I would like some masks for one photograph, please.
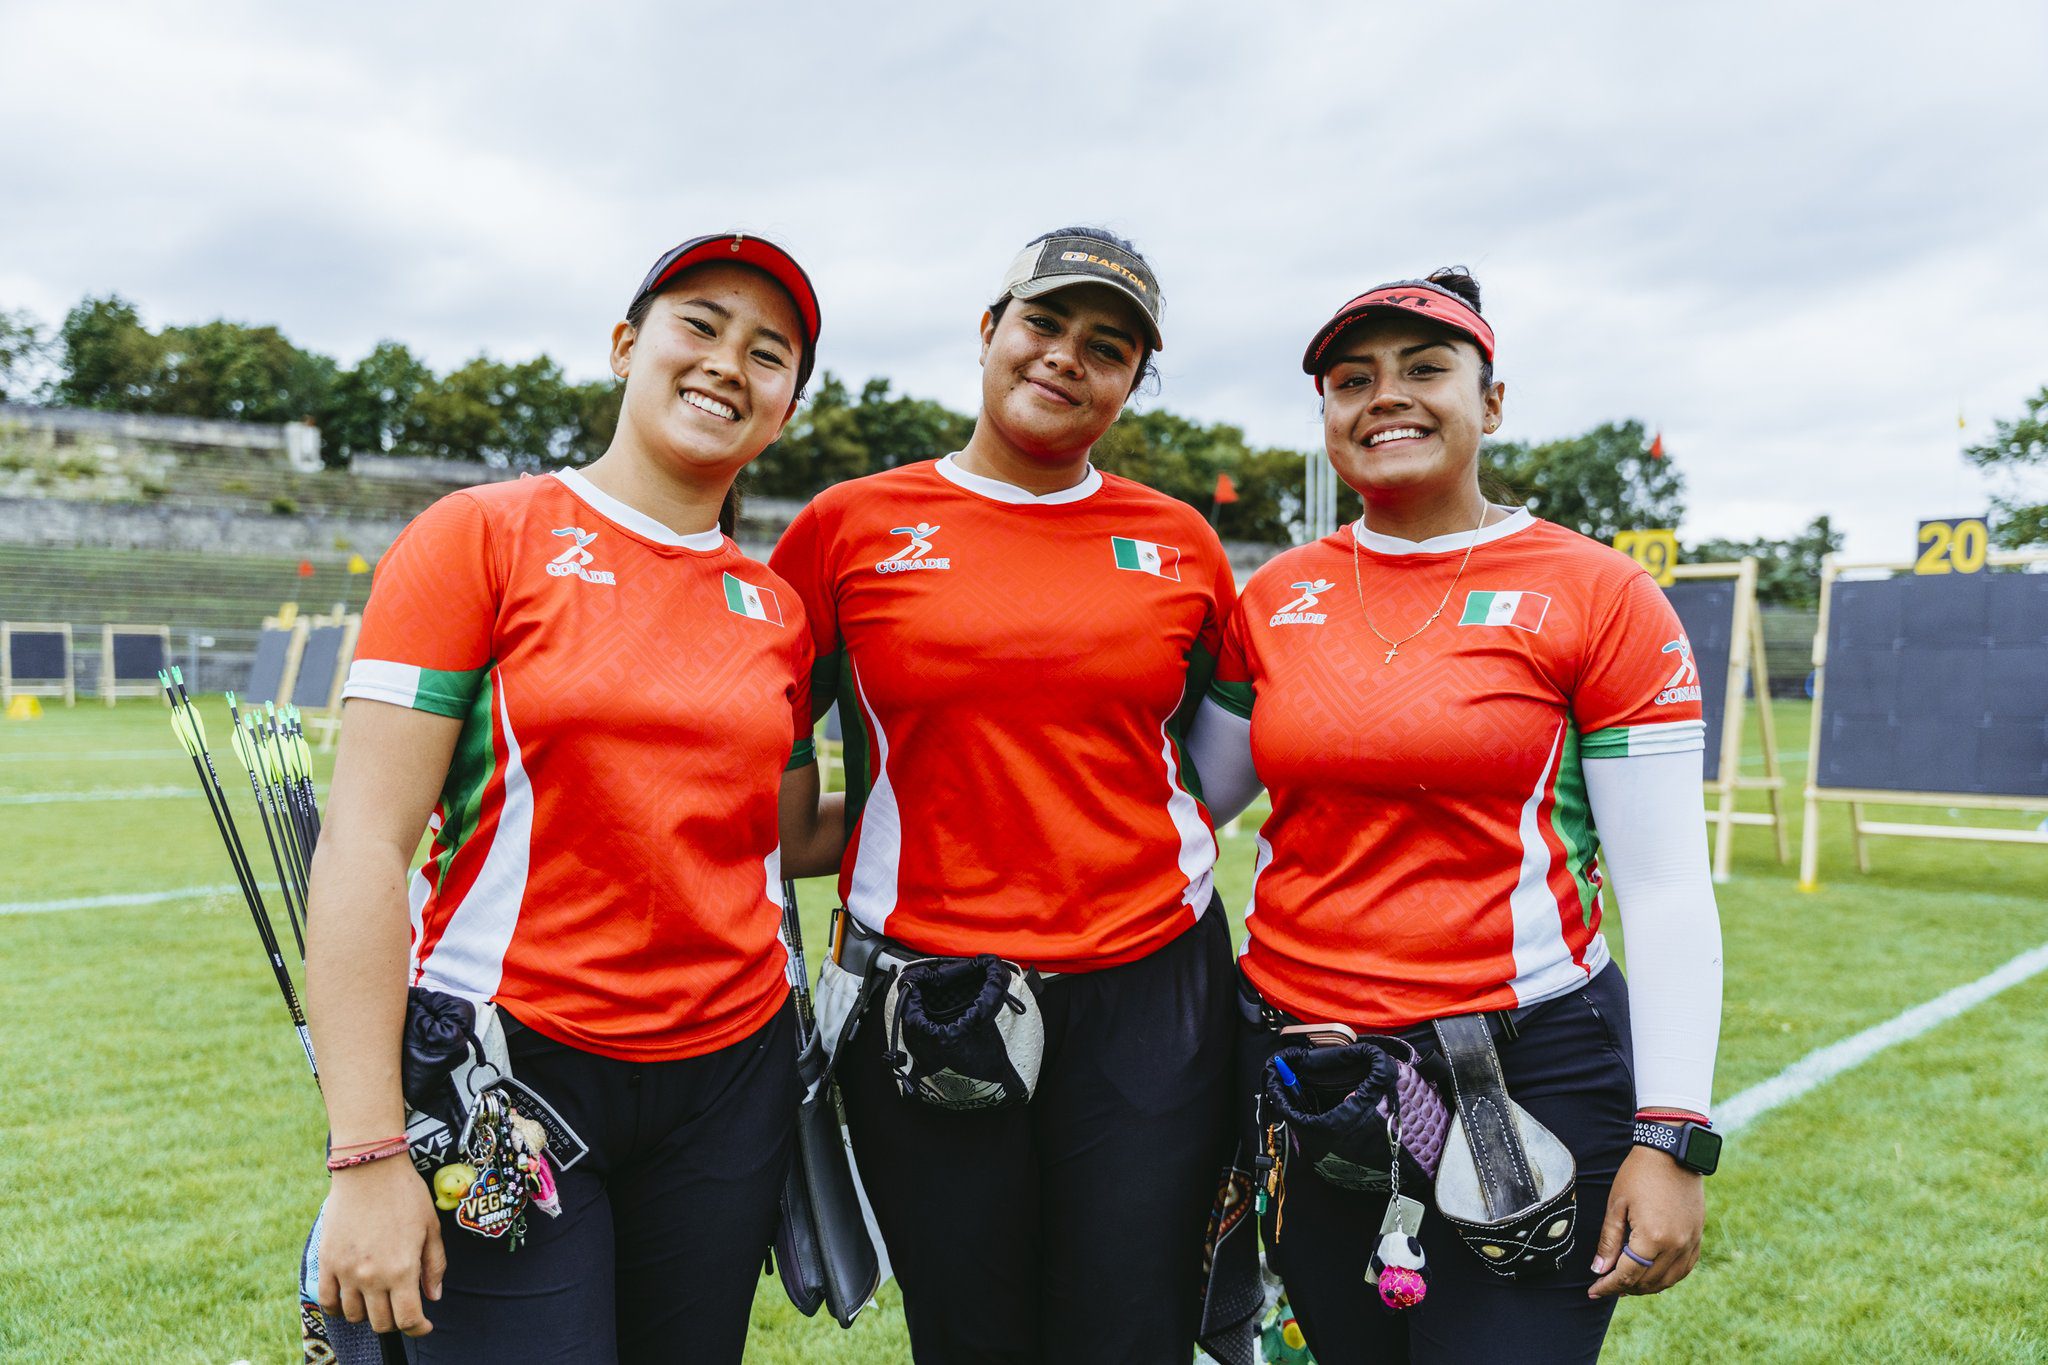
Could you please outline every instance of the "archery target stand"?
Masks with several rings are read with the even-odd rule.
[[[1815,681],[1799,885],[1803,891],[1817,887],[1820,807],[1829,802],[1848,805],[1858,871],[1870,872],[1868,835],[2048,846],[2048,829],[1978,827],[1867,820],[1865,805],[2030,812],[2048,807],[2048,572],[2048,550],[1982,553],[1969,571],[1927,570],[1914,562],[1838,563],[1831,555],[1823,564],[1819,625],[1813,656]],[[2032,572],[1988,573],[1984,568],[2023,569]]]
[[[1734,830],[1738,827],[1767,827],[1773,832],[1777,859],[1782,865],[1790,859],[1789,837],[1783,804],[1784,783],[1770,700],[1764,638],[1756,597],[1757,561],[1749,556],[1738,562],[1672,565],[1665,590],[1687,631],[1699,673],[1707,732],[1705,792],[1710,804],[1705,816],[1714,828],[1713,880],[1727,882],[1731,873]],[[1743,774],[1741,764],[1746,704],[1752,693],[1756,699],[1764,772],[1761,776]],[[1737,810],[1739,795],[1752,790],[1766,794],[1768,811]]]

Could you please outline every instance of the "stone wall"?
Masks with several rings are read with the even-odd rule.
[[[89,548],[203,551],[229,555],[296,555],[352,549],[374,560],[405,526],[405,518],[377,519],[330,516],[314,513],[286,516],[252,515],[225,509],[0,497],[0,544],[65,546]]]

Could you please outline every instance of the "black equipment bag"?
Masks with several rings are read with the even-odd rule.
[[[803,1088],[796,1126],[796,1150],[785,1184],[772,1250],[779,1275],[791,1304],[808,1317],[824,1305],[842,1328],[848,1327],[880,1288],[880,1263],[860,1205],[848,1147],[842,1133],[827,1057],[814,1016],[793,884],[784,882],[784,936],[792,957],[792,990],[798,1010],[799,1081]]]

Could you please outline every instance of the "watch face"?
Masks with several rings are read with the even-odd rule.
[[[1688,1123],[1683,1130],[1683,1148],[1679,1156],[1681,1163],[1703,1174],[1713,1174],[1718,1167],[1723,1141],[1722,1136],[1709,1129]]]

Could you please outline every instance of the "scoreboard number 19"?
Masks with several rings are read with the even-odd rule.
[[[1918,549],[1913,571],[1917,575],[1967,574],[1983,572],[1988,562],[1989,538],[1985,517],[1976,516],[1921,521],[1918,525],[1917,543]]]
[[[1621,530],[1614,538],[1614,548],[1630,556],[1662,587],[1670,587],[1674,581],[1673,569],[1679,560],[1676,532],[1672,529]]]

